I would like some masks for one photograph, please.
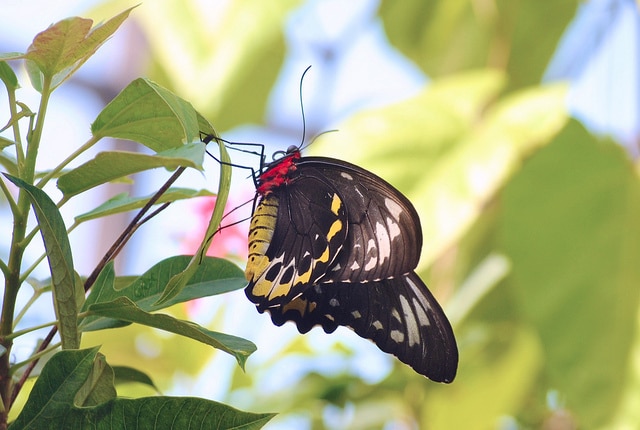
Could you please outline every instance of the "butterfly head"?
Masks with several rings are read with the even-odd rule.
[[[274,161],[265,166],[257,180],[257,193],[262,196],[265,196],[272,192],[273,190],[289,183],[291,179],[291,175],[296,169],[296,163],[301,157],[300,151],[297,146],[293,145],[288,148],[286,152],[280,151],[274,153]]]

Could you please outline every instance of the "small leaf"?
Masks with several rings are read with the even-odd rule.
[[[97,25],[92,29],[93,20],[76,17],[68,18],[56,23],[37,35],[24,57],[37,67],[38,75],[34,74],[35,70],[31,67],[30,76],[36,89],[41,90],[42,77],[45,77],[52,80],[52,87],[55,88],[68,78],[95,53],[98,48],[113,34],[126,19],[133,8],[129,8],[103,24]]]
[[[187,143],[199,140],[199,116],[191,104],[153,82],[142,78],[138,78],[132,82],[109,103],[98,116],[90,128],[95,138],[112,137],[130,140],[138,142],[157,152],[175,148]]]
[[[79,407],[73,403],[78,392],[89,378],[98,348],[82,350],[68,350],[59,352],[45,365],[30,394],[28,400],[17,419],[8,427],[13,430],[22,429],[72,429],[97,428],[101,429],[142,428],[152,428],[156,430],[173,430],[220,429],[253,430],[262,428],[275,414],[256,414],[240,411],[223,404],[203,399],[188,397],[152,397],[133,399],[114,398],[91,407]]]
[[[79,389],[74,398],[74,405],[79,407],[94,406],[115,398],[117,394],[114,385],[114,371],[107,363],[104,355],[98,353],[94,361],[89,374],[83,386]]]
[[[237,337],[208,330],[192,322],[177,319],[169,315],[163,314],[152,314],[144,311],[137,306],[129,299],[125,297],[120,297],[110,302],[93,304],[88,307],[88,312],[98,315],[133,323],[137,323],[170,332],[196,340],[228,353],[236,358],[242,370],[248,356],[256,350],[255,345],[250,341]]]
[[[77,310],[75,276],[71,250],[64,223],[56,205],[42,190],[15,177],[4,174],[8,179],[27,193],[35,212],[43,239],[49,264],[53,287],[54,303],[63,349],[78,349],[80,342],[80,336],[77,326]]]
[[[187,266],[192,257],[188,256],[174,256],[166,259],[158,263],[134,281],[125,286],[114,287],[120,278],[116,278],[112,263],[108,264],[100,274],[85,303],[83,311],[87,310],[90,304],[109,302],[120,297],[127,297],[143,310],[148,312],[158,310],[179,303],[195,299],[224,293],[242,288],[247,284],[242,270],[232,263],[223,259],[211,257],[204,257],[195,274],[191,278],[185,288],[174,298],[161,305],[155,304],[170,279],[177,273],[181,273]],[[80,326],[83,331],[89,331],[122,326],[122,322],[108,318],[91,316],[81,321]]]
[[[0,151],[0,165],[6,169],[6,172],[14,176],[18,174],[17,162],[16,162],[15,158],[8,154],[8,152]]]
[[[6,88],[10,91],[14,91],[20,87],[16,76],[11,67],[7,63],[6,61],[0,61],[0,79],[4,84]]]
[[[203,143],[199,142],[182,146],[176,149],[171,149],[155,155],[151,155],[120,151],[106,152],[99,153],[94,159],[62,175],[58,180],[57,185],[67,198],[78,194],[91,188],[133,173],[160,167],[171,169],[182,166],[191,167],[201,169],[205,147]]]
[[[122,193],[115,196],[96,208],[88,212],[75,217],[75,221],[79,223],[94,219],[100,218],[106,216],[129,211],[142,208],[152,196],[138,197],[131,197],[126,193]],[[205,196],[210,197],[216,195],[207,190],[197,190],[182,188],[170,188],[157,201],[158,204],[197,197]]]
[[[156,392],[160,393],[160,391],[151,378],[145,373],[141,371],[131,367],[125,366],[111,366],[114,372],[115,378],[115,384],[134,383],[139,383],[153,388]]]

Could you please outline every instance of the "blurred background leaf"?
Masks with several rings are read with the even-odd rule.
[[[421,215],[425,243],[419,271],[452,319],[460,349],[460,370],[453,385],[432,384],[350,332],[340,329],[330,336],[317,329],[302,337],[290,324],[277,329],[238,292],[170,307],[173,316],[254,341],[258,348],[242,372],[229,357],[179,337],[138,326],[83,335],[83,345],[100,344],[111,365],[139,364],[164,394],[197,394],[256,412],[281,412],[266,428],[289,429],[394,428],[635,428],[640,419],[640,343],[638,339],[638,154],[640,82],[637,2],[626,0],[484,2],[421,0],[394,2],[388,0],[234,1],[161,0],[137,7],[113,41],[119,47],[96,69],[99,83],[93,93],[113,97],[133,79],[145,75],[194,105],[227,140],[266,143],[266,154],[300,143],[302,132],[299,94],[300,74],[309,64],[313,67],[303,83],[307,141],[328,130],[339,130],[316,139],[306,152],[352,161],[384,177],[409,196]],[[174,249],[172,243],[198,243],[212,209],[209,203],[178,209],[171,222],[151,229],[142,245],[124,256],[128,269],[140,274],[158,260],[157,251]],[[224,229],[211,250],[242,262],[246,244],[238,240],[243,223]],[[230,201],[239,206],[253,197],[253,186],[244,169],[236,169]],[[106,19],[133,5],[133,1],[119,0],[97,5],[90,15]],[[118,385],[119,395],[153,395],[155,391],[149,383]],[[258,157],[233,152],[233,163],[258,168]],[[251,211],[248,205],[229,214],[229,225],[243,219]],[[189,189],[216,185],[215,173],[200,187],[201,177],[190,177]],[[215,162],[205,163],[205,174],[220,171]]]

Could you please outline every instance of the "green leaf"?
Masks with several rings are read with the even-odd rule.
[[[166,285],[175,274],[183,272],[191,260],[191,256],[174,256],[166,259],[158,263],[134,281],[127,285],[114,288],[114,279],[116,284],[119,278],[115,278],[112,263],[108,264],[100,274],[86,301],[82,310],[85,311],[92,304],[112,301],[120,297],[127,297],[143,310],[149,312],[161,309],[169,306],[198,298],[221,294],[242,288],[247,284],[242,270],[232,263],[223,259],[205,256],[186,286],[179,294],[163,304],[156,304]],[[121,322],[106,318],[91,316],[81,322],[80,326],[83,331],[89,331],[122,326]]]
[[[7,63],[6,61],[0,61],[0,79],[4,84],[8,91],[14,91],[20,87],[16,76],[11,67]]]
[[[74,405],[80,407],[95,406],[115,398],[117,394],[114,385],[114,371],[107,363],[104,355],[97,353],[89,374],[83,386],[79,389],[74,398]]]
[[[227,130],[235,125],[263,122],[268,99],[282,67],[286,51],[284,29],[292,11],[303,2],[299,0],[275,0],[246,2],[212,3],[203,8],[198,1],[183,0],[163,3],[163,7],[143,8],[135,15],[147,35],[151,51],[157,53],[150,59],[153,63],[151,68],[158,80],[190,101],[209,117],[215,119],[216,129]],[[259,69],[259,79],[254,73]]]
[[[58,188],[62,191],[66,198],[76,195],[91,188],[133,173],[160,167],[171,169],[182,166],[192,167],[201,170],[205,147],[203,143],[199,142],[182,146],[152,155],[120,151],[104,152],[100,153],[92,160],[60,176],[57,183]]]
[[[501,73],[484,70],[465,73],[434,81],[417,97],[383,108],[361,112],[339,127],[340,131],[326,135],[313,146],[313,150],[325,153],[340,153],[342,158],[362,166],[381,176],[406,194],[415,206],[423,221],[424,242],[420,267],[426,267],[452,247],[466,232],[481,213],[486,203],[496,195],[521,164],[521,160],[549,142],[567,120],[565,104],[566,87],[553,85],[514,92],[503,98],[498,97],[506,81]],[[367,150],[363,151],[358,142],[367,142]]]
[[[114,372],[115,378],[115,384],[134,383],[139,383],[153,388],[156,392],[160,393],[160,391],[151,378],[145,373],[134,368],[126,366],[111,366]]]
[[[79,347],[80,341],[80,334],[77,327],[77,316],[78,312],[76,298],[76,288],[82,287],[76,284],[71,250],[64,222],[54,202],[41,190],[36,187],[25,182],[18,178],[4,174],[8,179],[27,193],[33,207],[43,239],[49,264],[52,279],[54,303],[63,349],[75,349]]]
[[[0,151],[0,165],[5,169],[7,173],[14,176],[18,174],[17,162],[14,157],[8,154],[8,152]]]
[[[199,141],[199,116],[190,103],[177,96],[166,89],[147,79],[139,78],[132,82],[123,90],[103,109],[91,126],[91,130],[95,138],[112,137],[130,140],[138,142],[157,152],[168,150],[192,142]]]
[[[600,141],[587,133],[582,125],[573,120],[556,138],[553,143],[532,157],[504,192],[504,223],[501,238],[513,266],[513,291],[526,318],[539,332],[547,362],[545,369],[549,389],[556,390],[578,422],[599,428],[608,423],[616,409],[629,377],[627,373],[636,332],[638,307],[640,303],[640,239],[640,184],[632,163],[621,145]]]
[[[196,340],[228,353],[235,357],[240,367],[244,369],[244,365],[248,356],[256,350],[255,345],[251,342],[241,338],[208,330],[192,322],[177,319],[165,314],[152,314],[144,311],[136,306],[128,297],[120,297],[110,302],[93,304],[87,307],[89,313],[132,323],[136,323],[160,329]]]
[[[103,429],[146,428],[158,430],[168,430],[183,429],[187,430],[218,429],[252,430],[262,428],[275,414],[254,414],[241,411],[220,403],[192,397],[151,397],[135,399],[114,398],[94,406],[80,407],[74,404],[75,397],[90,375],[98,348],[91,349],[59,352],[47,363],[32,390],[28,400],[18,418],[8,427],[13,430],[22,429]]]
[[[115,196],[89,212],[76,216],[75,221],[79,223],[94,219],[100,218],[106,216],[129,211],[142,208],[148,202],[152,195],[141,197],[131,197],[126,193],[122,193]],[[197,190],[182,188],[169,188],[160,198],[157,202],[159,204],[185,199],[204,196],[209,197],[216,195],[207,190]]]
[[[220,153],[221,168],[219,186],[215,205],[207,228],[204,234],[203,239],[198,249],[183,272],[177,274],[168,282],[162,295],[158,300],[157,304],[162,305],[170,301],[182,291],[188,283],[192,276],[197,272],[203,256],[211,243],[223,217],[230,188],[231,182],[231,162],[223,142],[218,142]]]
[[[538,84],[566,27],[572,19],[579,2],[575,0],[544,3],[535,1],[515,2],[508,0],[497,0],[483,6],[464,0],[410,0],[402,2],[382,0],[379,12],[390,42],[406,56],[422,68],[429,76],[438,77],[466,70],[491,67],[504,70],[511,77],[510,86],[521,87]]]
[[[92,29],[93,20],[76,17],[65,19],[56,23],[37,35],[23,57],[37,67],[38,76],[31,67],[30,76],[35,89],[41,90],[43,76],[52,80],[52,88],[56,87],[67,79],[94,54],[97,49],[113,34],[126,19],[133,8],[129,8],[105,23],[97,25]]]

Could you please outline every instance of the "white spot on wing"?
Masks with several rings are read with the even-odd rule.
[[[391,249],[390,244],[390,238],[388,234],[387,230],[383,224],[377,221],[376,226],[376,236],[378,240],[378,252],[380,261],[382,262],[390,257],[390,253]]]
[[[388,217],[386,221],[387,221],[387,226],[391,240],[394,240],[400,237],[401,232],[399,226],[395,220],[389,217]]]
[[[383,327],[382,323],[378,320],[377,320],[372,323],[372,324],[375,329],[376,327],[376,330],[380,330],[384,328]]]
[[[392,330],[390,333],[390,335],[391,339],[397,343],[402,343],[404,340],[404,333],[398,330]]]
[[[334,298],[333,298],[329,300],[329,305],[333,307],[336,307],[340,305],[338,300]]]
[[[362,318],[361,317],[361,316],[360,312],[356,310],[356,311],[351,312],[352,316],[356,319]]]
[[[385,205],[386,207],[396,220],[400,219],[400,215],[403,211],[402,207],[395,201],[394,200],[387,197],[386,199],[385,197]]]
[[[365,264],[364,270],[367,271],[373,270],[377,265],[378,263],[378,258],[377,258],[374,253]],[[374,240],[370,239],[367,244],[367,255],[373,254],[371,253],[376,250],[376,244]]]
[[[353,177],[346,172],[341,172],[340,175],[342,177],[345,179],[350,181],[353,180]]]
[[[418,323],[415,318],[415,316],[410,304],[404,295],[399,296],[400,301],[403,311],[405,319],[405,324],[408,336],[408,340],[409,346],[413,346],[419,344],[420,340],[420,334],[419,330]]]
[[[428,317],[417,298],[413,298],[413,303],[420,326],[426,327],[430,326],[430,321]]]
[[[401,323],[402,321],[399,313],[397,309],[395,308],[393,308],[391,312],[391,314],[395,320],[396,318],[396,320]]]
[[[430,309],[430,305],[427,300],[421,301],[417,297],[413,297],[412,300],[418,319],[419,325],[425,327],[430,326],[430,321],[426,312],[425,311],[425,307],[428,311]],[[410,278],[406,278],[406,282],[408,283],[412,290],[416,291],[419,289],[414,282]]]

